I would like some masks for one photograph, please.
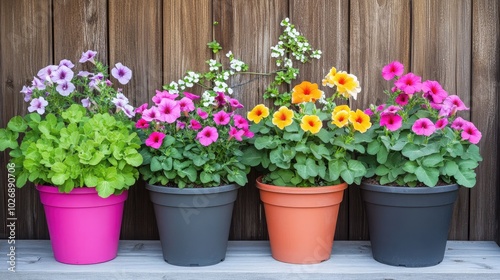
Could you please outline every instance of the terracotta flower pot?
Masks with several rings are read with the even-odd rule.
[[[339,209],[340,204],[343,198],[343,191],[348,187],[346,183],[332,186],[314,187],[303,188],[299,187],[286,187],[263,184],[260,176],[257,180],[257,186],[260,190],[260,197],[264,204],[269,236],[272,255],[278,261],[297,264],[307,264],[318,263],[329,259],[331,254]]]

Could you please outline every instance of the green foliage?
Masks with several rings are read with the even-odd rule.
[[[88,116],[87,110],[80,105],[73,104],[65,111],[59,117],[51,113],[46,115],[43,119],[36,113],[27,114],[24,118],[14,117],[8,124],[6,129],[0,129],[0,152],[10,147],[11,162],[15,163],[18,171],[16,183],[18,187],[23,187],[28,180],[36,184],[52,184],[59,187],[61,192],[68,192],[77,187],[95,187],[101,197],[107,197],[113,194],[118,193],[134,184],[139,174],[136,167],[141,166],[143,159],[139,152],[140,140],[136,133],[131,133],[131,122],[118,119],[107,113]]]

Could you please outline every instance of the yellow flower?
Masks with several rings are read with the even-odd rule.
[[[318,133],[322,127],[322,123],[318,116],[314,115],[305,115],[302,119],[301,125],[300,125],[303,130],[307,132],[308,131],[309,131],[314,134]]]
[[[293,120],[294,112],[283,105],[282,107],[280,107],[278,111],[276,111],[273,115],[272,123],[278,127],[282,130],[287,126],[291,124],[292,124]]]
[[[333,79],[337,72],[336,68],[334,67],[332,67],[330,71],[325,77],[322,81],[322,85],[325,86],[333,87],[335,84]]]
[[[332,116],[336,114],[341,111],[347,111],[348,113],[352,111],[351,110],[349,106],[347,105],[338,105],[340,106],[336,106],[333,111]]]
[[[304,81],[300,84],[295,86],[292,91],[292,104],[296,104],[304,102],[314,102],[322,97],[323,93],[318,87],[318,84],[315,83],[311,83],[307,81]]]
[[[362,111],[358,109],[357,108],[356,112],[352,111],[351,112],[349,116],[349,120],[353,125],[354,129],[363,133],[368,129],[371,127],[370,117]]]
[[[348,123],[350,112],[348,111],[342,110],[336,113],[332,112],[332,124],[334,124],[338,127],[340,128],[346,126]]]
[[[336,74],[333,79],[334,83],[337,88],[338,92],[347,98],[351,96],[355,99],[357,98],[357,94],[361,91],[361,88],[356,76],[349,74],[344,71],[341,71]]]
[[[258,123],[264,118],[266,118],[269,114],[269,110],[265,105],[261,104],[258,104],[260,105],[255,106],[251,111],[247,113],[247,118],[251,121]]]

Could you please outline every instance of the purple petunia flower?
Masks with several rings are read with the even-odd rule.
[[[32,82],[32,86],[37,89],[40,90],[44,90],[46,88],[45,84],[41,80],[36,77],[35,76]]]
[[[90,107],[90,98],[86,98],[81,100],[82,106],[86,108]]]
[[[41,69],[37,74],[37,75],[41,80],[45,80],[50,79],[50,78],[55,71],[60,67],[55,65],[50,65]]]
[[[430,119],[426,118],[420,118],[413,124],[412,129],[413,132],[418,135],[430,136],[431,135],[435,132],[436,128],[432,121]]]
[[[82,53],[81,59],[79,61],[80,63],[84,63],[88,61],[95,63],[94,61],[94,57],[98,54],[97,53],[96,51],[89,50],[86,52]]]
[[[30,101],[32,96],[32,92],[33,88],[31,87],[29,87],[23,86],[22,90],[20,92],[24,94],[24,101],[26,102]]]
[[[208,126],[204,128],[199,132],[198,133],[196,139],[204,146],[208,146],[214,142],[217,141],[218,137],[218,133],[216,128],[214,127]]]
[[[48,104],[48,103],[43,97],[39,97],[32,100],[28,109],[29,112],[34,112],[35,110],[38,114],[43,115],[45,112],[45,108]]]
[[[383,114],[395,114],[402,109],[398,106],[392,105],[388,107],[383,111],[382,115]]]
[[[128,118],[131,118],[135,116],[134,107],[132,105],[128,104],[126,104],[126,105],[120,108]]]
[[[112,76],[117,79],[120,83],[124,85],[128,83],[132,77],[132,70],[125,66],[121,63],[117,63],[113,69],[111,71]]]
[[[252,138],[254,137],[254,133],[250,130],[244,130],[244,136],[248,138]]]
[[[71,82],[72,79],[74,75],[74,72],[69,68],[63,65],[62,64],[56,71],[52,73],[52,81],[53,81],[58,84],[62,84],[67,82]]]
[[[69,68],[73,68],[75,66],[70,60],[64,59],[60,61],[59,66],[63,66],[63,65]]]
[[[104,76],[102,73],[97,73],[99,74],[94,75],[90,78],[89,87],[96,87],[97,89],[98,84],[103,80]]]
[[[225,111],[222,110],[214,114],[213,118],[214,122],[218,125],[225,125],[229,123],[230,119],[230,115],[225,112]]]
[[[67,96],[75,90],[75,86],[73,83],[66,81],[66,82],[58,84],[58,85],[56,88],[57,92],[61,95],[63,96]]]

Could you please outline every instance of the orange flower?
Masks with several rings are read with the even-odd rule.
[[[350,112],[348,111],[342,110],[336,113],[332,112],[332,124],[334,124],[338,127],[340,128],[346,126],[348,123]]]
[[[318,89],[318,84],[314,83],[311,83],[307,81],[304,81],[300,84],[295,86],[292,91],[292,104],[296,104],[304,102],[314,102],[322,97],[322,91]]]
[[[269,110],[265,105],[261,104],[258,104],[260,105],[255,106],[251,111],[247,113],[247,118],[251,121],[258,123],[264,118],[266,118],[269,114]]]
[[[301,125],[300,125],[303,130],[307,132],[308,131],[309,131],[314,134],[318,133],[322,127],[322,123],[318,116],[314,115],[305,115],[302,119]]]
[[[280,107],[278,111],[273,114],[273,116],[272,123],[278,127],[282,130],[287,126],[291,124],[292,124],[293,120],[294,112],[283,105],[282,107]]]
[[[356,112],[351,112],[349,116],[349,120],[353,125],[354,129],[361,132],[362,133],[366,132],[371,126],[370,117],[362,111],[358,109],[357,108]]]

